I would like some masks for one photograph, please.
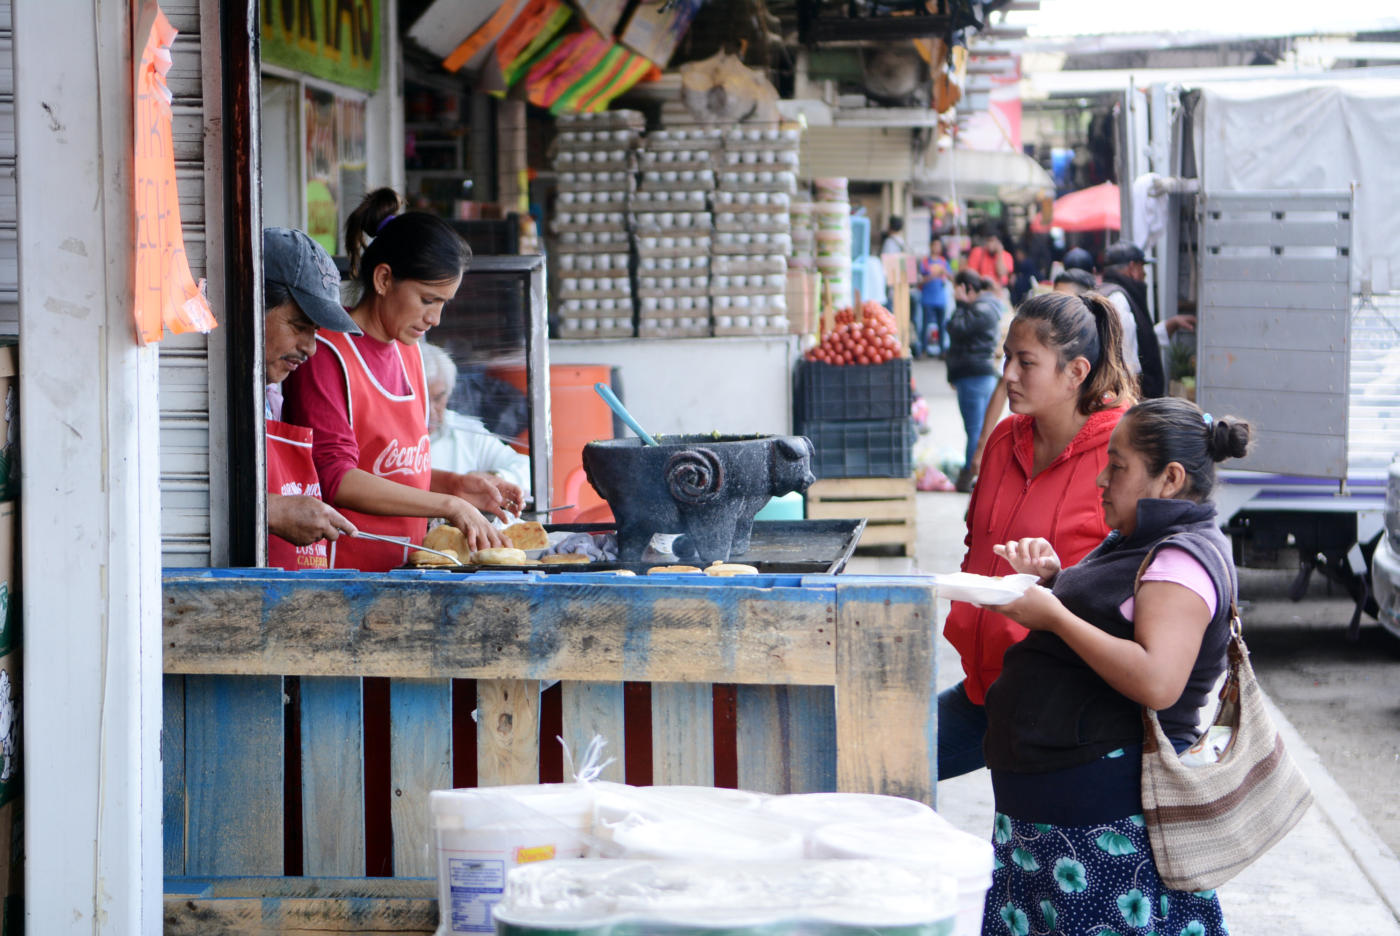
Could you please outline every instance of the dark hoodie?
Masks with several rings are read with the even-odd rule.
[[[981,470],[968,510],[967,552],[961,567],[964,572],[995,576],[1014,574],[1010,565],[992,552],[992,546],[1023,537],[1044,537],[1052,544],[1065,567],[1077,563],[1108,535],[1096,479],[1106,463],[1108,439],[1124,412],[1121,407],[1092,414],[1065,450],[1040,473],[1033,476],[1033,418],[1016,414],[997,424],[986,445]],[[1004,651],[1027,635],[1027,629],[994,611],[962,602],[953,602],[943,632],[961,655],[967,695],[974,704],[982,704],[986,689],[1001,671]]]

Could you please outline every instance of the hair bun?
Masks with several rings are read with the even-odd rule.
[[[1210,426],[1207,447],[1208,452],[1213,461],[1218,463],[1231,458],[1241,458],[1246,455],[1251,437],[1250,425],[1246,422],[1230,417],[1222,417],[1214,420]]]

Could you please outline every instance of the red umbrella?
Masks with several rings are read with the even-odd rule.
[[[1068,232],[1116,231],[1121,229],[1119,188],[1114,184],[1107,182],[1067,194],[1054,201],[1052,225]],[[1037,215],[1032,224],[1033,230],[1043,231],[1046,227]]]

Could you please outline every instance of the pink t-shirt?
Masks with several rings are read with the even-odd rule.
[[[313,457],[321,483],[322,497],[332,504],[343,476],[358,465],[360,446],[349,421],[346,376],[336,355],[323,347],[284,381],[284,421],[313,429]],[[393,342],[384,343],[367,336],[350,336],[369,370],[387,391],[401,395],[409,392],[404,366]]]
[[[1191,554],[1179,548],[1168,546],[1159,550],[1141,577],[1141,582],[1154,581],[1170,582],[1184,586],[1202,598],[1208,609],[1210,617],[1214,618],[1218,605],[1215,587],[1205,567]],[[1134,620],[1135,600],[1130,596],[1120,606],[1120,611],[1127,620]]]

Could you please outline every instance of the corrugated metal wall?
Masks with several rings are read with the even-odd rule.
[[[18,294],[16,162],[12,21],[10,2],[0,2],[0,336],[13,337],[18,334]]]
[[[805,179],[829,177],[845,177],[853,180],[883,182],[909,182],[914,175],[912,131],[906,128],[873,128],[811,127],[803,135],[800,157],[799,176]]]

